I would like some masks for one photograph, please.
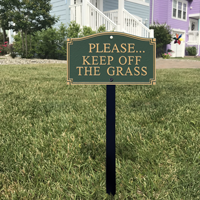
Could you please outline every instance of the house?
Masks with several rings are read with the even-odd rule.
[[[57,17],[59,16],[60,18],[59,22],[52,27],[58,28],[61,22],[68,26],[69,22],[73,20],[80,24],[81,27],[86,26],[90,26],[93,30],[97,30],[101,25],[105,24],[107,31],[112,31],[113,29],[116,31],[124,32],[138,36],[142,37],[153,38],[154,36],[154,30],[149,30],[149,26],[150,18],[149,20],[150,12],[150,0],[51,0],[52,9],[50,12],[50,14]],[[8,34],[10,38],[9,44],[13,43],[14,39],[11,35],[17,34],[9,30]]]
[[[184,57],[186,53],[185,48],[189,46],[195,46],[197,49],[197,55],[200,56],[200,0],[151,0],[150,3],[150,24],[154,24],[151,22],[160,22],[158,23],[163,24],[165,23],[171,27],[172,31],[173,37],[175,37],[175,34],[182,34],[182,39],[183,37],[184,41],[182,41],[180,45],[176,43],[175,45],[173,40],[168,46],[167,44],[166,49],[166,53],[168,48],[174,51],[174,52],[171,57]]]
[[[70,21],[75,20],[81,27],[86,26],[90,26],[93,30],[97,30],[99,26],[105,24],[107,31],[112,31],[113,29],[116,31],[124,32],[142,37],[154,37],[153,30],[149,30],[149,19],[150,11],[149,0],[51,0],[52,8],[51,14],[56,16],[60,16],[60,21],[54,26],[58,26],[62,22],[67,25]]]

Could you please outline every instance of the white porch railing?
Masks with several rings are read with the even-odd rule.
[[[91,3],[88,0],[87,3],[87,8],[86,14],[87,14],[85,24],[82,24],[82,3],[78,4],[74,4],[69,6],[70,10],[70,21],[74,20],[76,23],[80,24],[81,27],[86,26],[90,26],[92,29],[93,30],[97,31],[100,26],[104,24],[106,28],[107,31],[112,31],[113,29],[116,30],[117,25],[102,12],[98,9]]]
[[[148,38],[152,37],[151,32],[152,31],[148,28],[133,15],[126,10],[124,8],[123,15],[123,21],[124,19],[123,27],[124,31],[131,34],[142,37]]]
[[[97,30],[101,25],[105,24],[106,30],[108,31],[112,31],[114,29],[116,30],[117,25],[102,12],[98,9],[91,3],[88,0],[87,5],[89,10],[88,14],[89,12],[89,25],[92,29],[97,31]]]
[[[193,45],[197,44],[195,45],[200,44],[200,31],[188,31],[188,37],[189,35],[188,41],[188,45],[190,43],[191,44],[195,44]]]
[[[130,13],[126,10],[124,8],[123,15],[123,30],[120,31],[122,31],[131,34],[146,38],[153,37],[155,37],[150,34],[151,31],[136,17]],[[118,9],[116,10],[105,11],[104,14],[117,24],[118,24]]]
[[[80,24],[81,28],[82,26],[82,3],[78,3],[80,4],[74,4],[69,6],[70,10],[70,21],[76,21],[76,23]]]
[[[75,20],[81,27],[86,26],[90,26],[93,30],[97,31],[100,26],[104,24],[106,28],[106,32],[107,31],[117,30],[118,18],[118,10],[113,10],[107,11],[103,13],[91,3],[88,0],[86,10],[83,10],[86,14],[84,22],[86,24],[82,24],[82,8],[83,4],[82,3],[70,5],[69,7],[70,9],[70,21]],[[150,38],[154,38],[154,34],[153,30],[148,29],[143,23],[139,21],[139,19],[124,9],[123,12],[123,21],[122,30],[118,31],[124,32],[135,35],[141,37]]]
[[[116,24],[118,24],[118,9],[114,10],[105,11],[104,14]]]

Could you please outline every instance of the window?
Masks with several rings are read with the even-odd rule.
[[[183,4],[183,19],[186,20],[186,4]]]
[[[174,18],[186,21],[187,11],[187,2],[185,2],[182,0],[173,0],[172,9],[172,18]]]
[[[196,23],[192,22],[191,29],[192,31],[195,30],[195,24]]]
[[[177,0],[174,0],[173,3],[173,17],[176,17],[176,10],[177,4]]]
[[[182,11],[182,3],[180,2],[178,2],[178,18],[181,19]]]

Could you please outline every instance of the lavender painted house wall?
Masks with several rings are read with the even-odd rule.
[[[182,4],[182,16],[183,18],[184,4],[186,4],[186,20],[182,19],[176,18],[173,17],[173,0],[150,0],[150,24],[152,24],[152,9],[153,11],[153,22],[157,22],[161,24],[165,23],[171,27],[173,31],[172,34],[179,33],[177,34],[182,34],[182,36],[184,40],[181,45],[171,43],[171,44],[167,45],[166,50],[169,49],[176,48],[175,51],[177,50],[177,55],[179,56],[174,55],[173,57],[178,57],[181,55],[185,56],[185,47],[190,46],[194,46],[197,48],[197,52],[200,57],[200,37],[199,39],[200,31],[200,0],[194,0],[190,2],[186,0],[178,0],[177,3],[179,6]],[[198,33],[196,32],[191,32],[191,23],[194,22],[195,26],[195,30],[192,31],[198,31]],[[180,5],[178,3],[180,1]],[[178,10],[177,13],[178,15]]]

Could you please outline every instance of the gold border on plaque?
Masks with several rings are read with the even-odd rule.
[[[156,38],[143,38],[133,35],[121,32],[102,32],[104,33],[99,33],[87,36],[80,38],[68,38],[67,41],[67,85],[156,85]],[[151,78],[150,77],[149,82],[73,82],[73,78],[71,78],[69,77],[70,67],[70,45],[73,45],[73,41],[79,41],[84,40],[95,37],[99,36],[102,35],[119,35],[142,41],[149,41],[149,45],[153,45],[153,78]]]

